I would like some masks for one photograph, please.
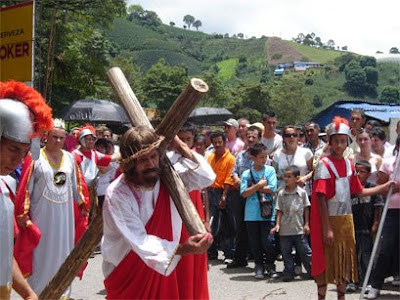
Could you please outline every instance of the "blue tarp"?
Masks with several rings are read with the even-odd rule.
[[[349,119],[352,110],[356,108],[363,109],[368,119],[374,119],[379,121],[382,123],[388,123],[390,120],[390,118],[400,118],[400,105],[375,104],[359,101],[338,101],[316,115],[312,120],[319,124],[322,129],[331,122],[334,116],[340,116]]]

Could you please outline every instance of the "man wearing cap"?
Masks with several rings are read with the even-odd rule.
[[[61,119],[54,119],[53,128],[48,132],[46,145],[41,149],[39,159],[31,162],[22,175],[16,199],[16,210],[18,210],[18,224],[22,236],[33,223],[41,232],[40,242],[33,251],[33,260],[31,269],[23,272],[30,277],[28,281],[36,293],[40,294],[65,260],[72,250],[79,237],[83,234],[87,226],[87,212],[89,208],[88,192],[81,173],[72,154],[63,149],[66,136],[65,124]],[[62,294],[62,299],[68,299],[71,291],[70,287]],[[23,251],[25,247],[19,244],[17,239],[16,250],[20,249],[26,255]]]
[[[249,125],[249,120],[248,120],[244,118],[241,118],[239,119],[238,120],[239,127],[238,132],[238,136],[242,142],[246,143],[246,134],[247,128],[248,128],[250,124]]]
[[[241,139],[237,137],[237,135],[239,128],[239,122],[232,118],[224,122],[224,131],[227,138],[226,146],[232,154],[236,157],[236,156],[244,147],[244,143]]]
[[[19,295],[25,299],[37,299],[37,296],[24,278],[13,255],[14,241],[18,231],[16,227],[14,215],[14,206],[11,200],[14,196],[6,182],[4,176],[8,175],[16,169],[31,148],[31,138],[38,136],[43,130],[47,130],[51,128],[51,109],[46,104],[41,95],[33,89],[20,82],[11,81],[9,82],[0,82],[0,176],[0,246],[0,299],[10,299],[11,286]],[[32,147],[41,145],[38,140]]]
[[[107,189],[103,207],[104,229],[104,235],[102,246],[104,282],[108,299],[179,299],[179,282],[177,276],[185,277],[185,273],[177,274],[176,267],[180,260],[182,255],[204,253],[213,241],[211,234],[207,233],[190,236],[185,240],[181,240],[182,221],[173,202],[166,188],[160,178],[160,172],[163,167],[161,158],[165,155],[165,151],[159,148],[163,138],[155,134],[154,130],[144,126],[138,126],[127,131],[120,140],[121,159],[121,168],[123,172]],[[172,143],[172,149],[182,155],[181,166],[176,169],[188,190],[205,188],[211,181],[208,175],[204,176],[205,169],[202,164],[205,160],[198,161],[187,145],[177,137]],[[189,270],[185,270],[191,274],[185,278],[193,278],[195,270]]]
[[[99,170],[97,166],[102,166],[106,167],[112,162],[119,160],[120,156],[119,152],[111,155],[102,154],[94,149],[97,138],[96,136],[95,129],[89,125],[85,126],[81,127],[79,133],[77,137],[80,148],[73,151],[75,158],[81,170],[83,175],[89,191],[90,205],[90,212],[89,221],[93,219],[96,210],[97,202],[95,192],[95,182],[97,178]]]
[[[275,132],[277,124],[277,118],[275,112],[271,111],[267,111],[263,116],[262,123],[264,126],[264,134],[263,134],[261,142],[267,147],[267,152],[270,158],[272,159],[274,153],[281,148],[282,148],[282,143],[283,141],[281,136]]]

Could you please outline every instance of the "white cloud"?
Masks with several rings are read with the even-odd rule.
[[[150,1],[140,0],[128,0],[128,4],[140,4],[144,9],[155,11],[165,24],[175,21],[176,26],[183,27],[183,16],[189,14],[202,21],[203,26],[199,30],[209,33],[233,34],[241,32],[248,37],[254,36],[259,37],[263,35],[269,36],[276,35],[289,40],[301,32],[306,34],[313,32],[325,42],[332,38],[338,46],[348,46],[349,50],[362,54],[372,55],[378,50],[388,54],[389,49],[394,46],[400,48],[400,22],[398,22],[398,15],[400,11],[400,1],[396,0],[337,0],[333,1],[315,0],[229,0],[205,0],[201,1],[185,0],[154,0]]]

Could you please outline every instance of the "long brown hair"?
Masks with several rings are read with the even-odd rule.
[[[148,152],[152,150],[157,147],[152,146],[159,142],[160,138],[153,130],[146,126],[138,126],[130,129],[121,137],[120,142],[120,151],[122,159],[121,165],[121,169],[126,173],[135,167],[137,159],[127,160],[136,154],[140,151],[143,152],[148,148]],[[161,154],[164,154],[164,151],[159,150],[160,156],[160,162],[161,160]]]

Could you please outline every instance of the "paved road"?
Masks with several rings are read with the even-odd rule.
[[[287,283],[277,280],[258,280],[254,279],[253,268],[255,264],[251,262],[247,268],[233,269],[227,269],[225,265],[220,261],[214,261],[210,264],[209,277],[209,286],[211,299],[238,299],[242,300],[255,299],[283,299],[287,300],[312,299],[317,299],[315,283],[311,280],[304,280],[298,277],[294,281]],[[76,300],[81,299],[104,299],[105,295],[101,266],[102,256],[97,254],[94,258],[90,259],[89,264],[82,281],[75,280],[72,287],[72,298]],[[384,286],[392,290],[383,291],[384,295],[379,299],[400,299],[400,292],[392,288],[389,283]],[[335,290],[333,285],[328,287],[327,300],[337,299]],[[347,294],[346,299],[354,300],[359,299],[359,294]],[[277,268],[277,272],[282,271],[283,267],[282,263],[278,261]]]
[[[224,299],[235,300],[265,299],[288,300],[317,299],[316,287],[312,280],[305,280],[298,277],[292,282],[286,283],[279,280],[258,280],[254,279],[254,263],[250,262],[248,267],[237,269],[227,269],[225,265],[220,261],[214,261],[210,263],[209,276],[209,287],[211,299],[216,300]],[[89,260],[89,264],[84,275],[83,280],[75,279],[72,285],[72,293],[71,298],[74,300],[92,300],[105,298],[105,292],[103,284],[103,276],[101,268],[102,258],[101,254],[95,256]],[[383,291],[383,295],[379,298],[384,300],[393,299],[400,300],[400,293],[398,289],[394,289],[388,282],[384,287],[388,289]],[[327,300],[337,299],[334,285],[328,286]],[[359,299],[359,294],[347,294],[345,299],[354,300]],[[277,272],[283,271],[283,266],[282,262],[277,262]],[[11,299],[21,299],[14,294]]]

